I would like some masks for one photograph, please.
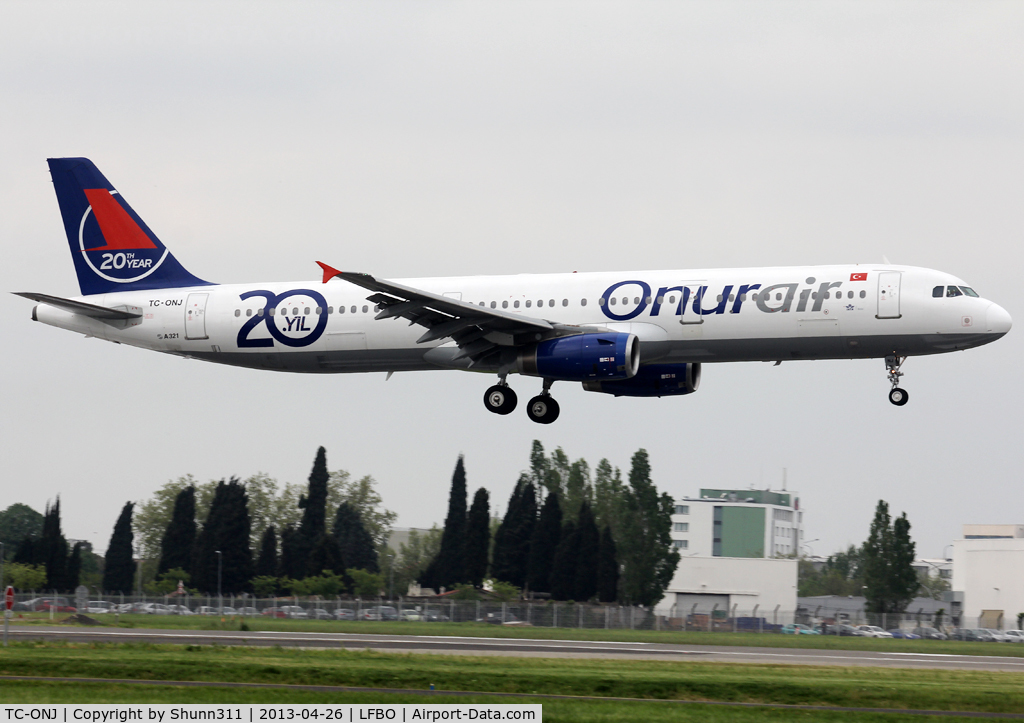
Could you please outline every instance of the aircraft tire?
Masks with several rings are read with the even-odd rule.
[[[907,391],[901,388],[895,387],[889,393],[889,400],[893,405],[900,406],[904,406],[909,400],[909,395]]]
[[[537,423],[544,424],[549,424],[555,421],[558,417],[560,412],[560,408],[557,402],[551,397],[547,395],[539,395],[530,400],[527,410],[528,415],[531,420]]]
[[[495,385],[487,389],[484,396],[485,407],[491,412],[502,415],[506,415],[512,412],[517,406],[517,395],[510,387],[501,385]]]

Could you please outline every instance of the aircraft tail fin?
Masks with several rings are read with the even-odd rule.
[[[81,158],[47,159],[82,294],[89,295],[123,291],[211,285],[188,272],[182,266],[89,159]]]

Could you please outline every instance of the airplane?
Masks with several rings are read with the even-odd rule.
[[[89,159],[79,158],[47,159],[82,293],[73,299],[23,291],[17,294],[34,301],[32,320],[97,338],[189,358],[249,368],[302,373],[388,372],[451,369],[496,374],[497,382],[484,393],[485,409],[502,416],[514,411],[518,397],[507,382],[511,373],[542,379],[541,391],[526,407],[532,421],[548,425],[560,415],[550,389],[555,381],[580,382],[585,390],[627,397],[681,396],[698,391],[704,363],[884,358],[891,404],[905,406],[910,395],[899,385],[906,357],[964,350],[996,341],[1011,329],[1011,315],[955,276],[929,269],[889,264],[538,274],[385,280],[369,274],[338,270],[321,261],[322,282],[214,284],[189,273]]]

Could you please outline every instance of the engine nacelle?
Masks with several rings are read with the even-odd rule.
[[[603,381],[584,381],[583,386],[585,390],[612,394],[616,396],[646,397],[683,395],[695,392],[699,387],[701,372],[701,363],[686,363],[684,364],[653,364],[640,367],[636,375],[628,379]]]
[[[626,380],[636,374],[640,363],[639,340],[634,334],[610,332],[606,333],[589,333],[546,340],[526,348],[518,355],[518,369],[521,374],[565,381]]]

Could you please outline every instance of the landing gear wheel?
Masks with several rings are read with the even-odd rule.
[[[906,404],[909,400],[909,395],[907,391],[898,387],[894,387],[889,393],[889,400],[893,405],[902,406]]]
[[[553,422],[558,418],[560,410],[558,403],[548,395],[539,395],[530,400],[527,410],[528,415],[531,420],[537,423],[544,424],[549,424]]]
[[[487,389],[484,396],[485,407],[491,412],[502,415],[506,415],[512,412],[517,406],[517,396],[513,390],[506,385],[495,385]]]

